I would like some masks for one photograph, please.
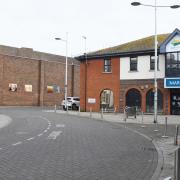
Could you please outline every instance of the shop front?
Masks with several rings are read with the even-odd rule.
[[[170,91],[170,104],[169,102],[170,108],[170,113],[173,115],[180,115],[180,32],[177,28],[167,39],[161,46],[160,48],[160,52],[165,54],[165,70],[164,87]]]

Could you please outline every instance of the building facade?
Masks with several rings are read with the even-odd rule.
[[[17,48],[5,46],[0,46],[0,106],[18,106],[49,106],[57,104],[58,106],[64,98],[65,62],[65,57],[51,54],[34,51],[29,48]],[[68,58],[68,96],[79,96],[79,77],[80,69],[79,62],[72,58]]]
[[[87,111],[91,109],[95,111],[99,111],[103,108],[105,110],[112,109],[115,111],[122,112],[126,106],[130,107],[135,106],[140,110],[147,113],[153,113],[154,109],[154,71],[155,67],[154,46],[154,35],[146,38],[141,39],[117,46],[90,53],[85,56],[79,56],[77,59],[81,61],[80,70],[80,87],[81,109]],[[180,31],[176,29],[170,34],[164,34],[158,35],[158,52],[157,71],[158,93],[158,112],[165,114],[180,114]]]

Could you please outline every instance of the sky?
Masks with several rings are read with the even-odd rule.
[[[68,56],[72,57],[82,55],[85,51],[89,52],[118,45],[152,35],[154,34],[154,8],[141,6],[137,7],[130,6],[133,0],[0,0],[0,45],[4,45],[21,48],[22,47],[32,48],[36,51],[38,51],[60,55],[66,55],[66,43],[63,41],[56,41],[54,38],[58,37],[66,40],[66,34],[68,31]],[[157,34],[170,33],[176,28],[180,29],[180,9],[158,8],[157,13]],[[180,4],[180,0],[157,0],[157,5],[167,5]],[[138,2],[145,4],[154,4],[155,0],[142,0]],[[86,35],[86,49],[85,46],[85,40],[81,37]]]

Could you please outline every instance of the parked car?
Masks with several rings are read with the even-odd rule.
[[[79,109],[80,103],[80,98],[78,97],[67,97],[67,105],[68,109],[77,110]],[[65,99],[61,102],[61,106],[62,105],[64,110],[66,110],[65,105]]]

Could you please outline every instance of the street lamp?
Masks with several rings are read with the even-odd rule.
[[[66,39],[58,38],[58,37],[54,39],[56,40],[60,40],[65,42],[66,44],[66,54],[65,69],[65,83],[64,87],[65,93],[65,108],[68,112],[67,103],[67,64],[68,56],[67,58],[68,54],[68,34],[66,31]]]
[[[169,7],[173,9],[179,8],[180,6],[180,5],[165,6],[161,6],[157,5],[157,0],[155,0],[155,4],[154,5],[148,4],[143,4],[139,2],[132,2],[131,5],[134,6],[141,6],[139,5],[143,6],[152,7],[155,9],[155,33],[154,37],[155,36],[154,40],[155,48],[155,63],[154,78],[154,123],[157,123],[157,105],[158,97],[157,99],[158,94],[157,87],[157,44],[158,46],[157,37],[157,8],[162,7]]]
[[[87,37],[86,36],[82,36],[82,39],[83,37],[85,44],[84,42],[85,46],[84,48],[86,48],[84,50],[85,62],[86,60],[85,65],[85,94],[84,92],[85,98],[85,110],[86,112],[86,107],[87,101],[86,103],[87,99],[87,56],[86,43]]]

